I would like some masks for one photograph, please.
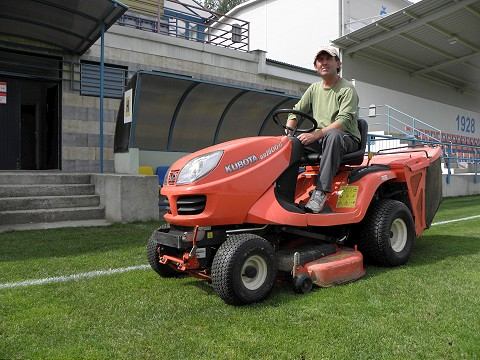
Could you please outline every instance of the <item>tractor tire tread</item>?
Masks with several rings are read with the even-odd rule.
[[[174,277],[178,277],[180,274],[168,265],[163,265],[159,263],[159,256],[157,250],[158,245],[152,236],[148,241],[146,246],[147,254],[147,259],[151,267],[156,273],[162,277],[167,278]]]
[[[229,238],[221,245],[214,258],[211,269],[211,275],[212,285],[217,294],[223,299],[225,303],[232,305],[243,305],[251,302],[243,299],[236,294],[234,282],[232,274],[233,273],[236,262],[235,256],[247,242],[253,241],[257,242],[260,249],[263,249],[267,246],[271,246],[268,241],[258,235],[250,234],[237,234]],[[274,274],[276,274],[276,261],[271,261],[274,268]]]
[[[387,246],[391,246],[387,242],[388,240],[381,234],[390,231],[389,225],[385,220],[394,211],[406,210],[410,214],[409,210],[405,204],[399,201],[390,199],[383,199],[372,204],[368,211],[366,216],[360,227],[360,234],[359,249],[365,257],[367,261],[382,266],[387,266],[387,267],[399,265],[401,264],[394,261],[384,254]]]

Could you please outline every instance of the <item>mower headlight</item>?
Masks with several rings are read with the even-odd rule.
[[[177,179],[176,184],[188,184],[193,182],[208,174],[210,172],[216,167],[220,160],[224,152],[220,150],[197,157],[189,161],[182,169],[179,174]]]

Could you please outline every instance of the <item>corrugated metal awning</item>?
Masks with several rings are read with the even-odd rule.
[[[366,58],[372,61],[403,70],[413,76],[424,78],[453,87],[459,91],[480,94],[480,0],[423,0],[360,29],[333,41],[333,44],[342,49],[343,56],[356,56]]]
[[[291,108],[299,101],[297,97],[273,91],[248,88],[195,79],[185,76],[164,73],[140,71],[130,81],[127,87],[133,89],[133,123],[125,123],[123,100],[120,106],[117,119],[114,148],[114,152],[126,152],[131,147],[152,151],[193,152],[205,147],[230,140],[249,136],[272,135],[279,135],[284,132],[272,121],[272,113],[279,108]]]
[[[0,11],[0,38],[14,37],[42,43],[54,48],[58,48],[65,52],[81,55],[101,36],[102,23],[105,25],[105,30],[115,23],[118,18],[127,10],[126,6],[114,0],[98,0],[92,1],[70,0],[2,0]]]

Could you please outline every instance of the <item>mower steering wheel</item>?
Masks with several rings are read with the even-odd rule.
[[[273,113],[272,117],[274,122],[279,126],[287,131],[291,131],[293,135],[297,133],[308,133],[312,132],[317,129],[318,125],[317,121],[310,115],[300,111],[291,109],[278,109]],[[293,128],[288,127],[282,124],[279,118],[279,115],[285,113],[292,114],[300,116],[300,119],[297,119],[297,127]],[[303,118],[307,120],[313,125],[307,128],[297,128],[303,122]]]

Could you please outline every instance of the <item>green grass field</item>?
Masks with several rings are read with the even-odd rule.
[[[102,228],[63,229],[6,233],[0,235],[0,359],[431,359],[480,359],[480,218],[431,227],[416,243],[409,265],[397,268],[368,267],[366,277],[354,283],[326,289],[317,289],[307,295],[295,295],[288,284],[278,284],[267,301],[251,306],[235,307],[225,305],[206,282],[191,278],[162,279],[149,269],[68,282],[13,288],[1,288],[1,284],[144,264],[146,240],[157,223],[118,225]],[[435,221],[451,220],[480,214],[480,196],[444,200]]]

